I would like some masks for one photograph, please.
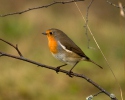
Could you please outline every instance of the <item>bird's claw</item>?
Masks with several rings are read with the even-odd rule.
[[[58,74],[60,67],[57,67],[56,70],[57,75]]]
[[[73,77],[71,74],[74,72],[70,71],[66,74],[70,77]]]

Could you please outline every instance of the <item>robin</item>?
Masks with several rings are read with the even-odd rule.
[[[53,29],[49,29],[44,33],[41,34],[47,35],[49,48],[51,53],[52,53],[53,56],[65,64],[62,65],[57,67],[57,72],[58,72],[60,68],[67,65],[67,64],[72,65],[72,67],[69,72],[69,74],[71,73],[73,68],[79,63],[77,62],[84,61],[88,61],[93,63],[99,67],[102,68],[102,67],[93,61],[88,57],[85,54],[70,38],[62,31],[58,29],[52,28]]]

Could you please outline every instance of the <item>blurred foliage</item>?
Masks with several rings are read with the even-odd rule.
[[[63,30],[85,53],[87,55],[96,62],[105,68],[101,70],[93,64],[86,62],[80,62],[73,71],[79,73],[83,74],[87,76],[108,91],[115,94],[118,98],[120,100],[120,93],[119,88],[106,62],[97,47],[91,36],[88,31],[88,35],[90,39],[90,47],[95,49],[87,49],[87,39],[85,33],[85,28],[82,26],[86,25],[74,3],[69,4],[57,4],[50,7],[32,11],[23,14],[4,17],[0,17],[0,38],[4,39],[14,44],[18,44],[19,48],[24,56],[35,61],[40,62],[47,65],[58,66],[62,63],[53,58],[50,53],[47,45],[47,41],[46,37],[40,34],[50,28],[57,28]],[[57,74],[50,70],[44,68],[38,67],[28,63],[10,58],[4,57],[0,57],[0,100],[62,100],[75,100],[77,99],[82,100],[90,95],[98,92],[98,90],[90,84],[83,79],[75,78],[71,78],[61,73]],[[106,1],[97,0],[92,3],[89,13],[89,25],[100,47],[105,55],[123,90],[123,95],[125,99],[125,96],[125,48],[125,18],[120,16],[119,9],[108,4]],[[5,14],[24,10],[30,8],[48,4],[54,1],[52,0],[22,0],[18,1],[14,0],[0,0],[0,9],[1,14]],[[16,51],[11,47],[0,41],[0,50],[11,54],[18,55]],[[79,6],[85,18],[87,7],[90,1],[86,0],[86,1],[77,3]],[[103,99],[105,100],[109,100],[109,98],[103,94],[102,94],[94,98],[97,100]],[[123,3],[125,6],[125,0],[115,1],[111,1],[116,4],[119,2]],[[63,69],[69,70],[72,66],[67,66]]]
[[[11,20],[9,19],[3,19],[1,22],[1,26],[0,24],[1,28],[0,26],[1,30],[1,32],[4,33],[4,36],[10,38],[18,40],[18,39],[23,38],[21,37],[27,35],[27,33],[21,30],[28,30],[30,26],[29,26],[27,22],[26,24],[24,19],[23,21],[20,19],[15,19],[11,18]]]

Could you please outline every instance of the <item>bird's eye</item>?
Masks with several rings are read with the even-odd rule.
[[[51,35],[54,33],[50,32],[50,36]]]

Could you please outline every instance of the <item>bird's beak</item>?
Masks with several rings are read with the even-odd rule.
[[[47,35],[45,32],[41,34],[46,35]]]

